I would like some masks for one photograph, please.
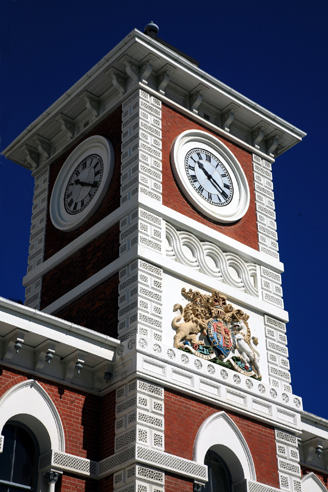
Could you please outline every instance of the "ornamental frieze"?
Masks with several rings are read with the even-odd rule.
[[[261,380],[259,362],[260,356],[254,346],[258,346],[258,339],[252,335],[248,322],[249,316],[240,309],[235,309],[232,305],[227,303],[227,297],[214,290],[211,295],[183,288],[181,293],[190,302],[184,307],[180,304],[174,304],[174,311],[180,310],[181,314],[173,319],[172,325],[176,332],[174,339],[174,347],[181,350],[191,353],[195,356],[218,364],[234,370],[247,376]]]

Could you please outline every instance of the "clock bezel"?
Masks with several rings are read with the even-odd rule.
[[[247,179],[243,170],[240,164],[236,158],[226,145],[214,136],[201,130],[194,129],[185,131],[176,138],[171,149],[171,163],[174,175],[182,192],[197,209],[208,217],[218,222],[227,223],[232,223],[241,219],[246,213],[248,209],[250,201],[250,194]],[[211,153],[218,159],[219,159],[227,170],[231,179],[233,187],[233,196],[230,202],[223,206],[214,205],[208,202],[193,186],[190,181],[185,168],[185,159],[188,152],[193,149],[203,149]]]
[[[58,229],[64,231],[71,231],[78,228],[89,219],[99,206],[103,199],[107,191],[112,178],[115,163],[113,146],[109,140],[99,135],[95,135],[86,139],[77,146],[68,157],[64,163],[56,179],[51,195],[49,211],[52,224]],[[103,175],[98,190],[86,206],[81,212],[74,214],[68,213],[65,208],[65,196],[67,185],[70,180],[72,175],[81,162],[91,154],[98,154],[101,158],[103,162]]]

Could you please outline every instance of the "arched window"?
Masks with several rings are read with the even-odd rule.
[[[4,446],[3,451],[0,455],[0,492],[24,492],[36,490],[37,471],[38,449],[37,443],[33,434],[24,426],[15,422],[10,422],[4,426],[2,433],[4,437]]]
[[[212,450],[210,450],[206,453],[205,460],[205,464],[208,468],[208,481],[205,486],[205,492],[231,492],[232,488],[232,482],[230,473],[228,468],[226,464],[222,458],[216,453]]]

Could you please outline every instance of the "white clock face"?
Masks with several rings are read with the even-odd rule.
[[[102,158],[96,154],[91,154],[83,159],[77,166],[73,172],[66,187],[64,198],[64,205],[67,213],[73,215],[81,213],[90,203],[95,196],[100,186],[104,172],[104,166]]]
[[[172,169],[182,191],[195,207],[209,217],[219,222],[230,223],[239,220],[247,211],[250,198],[248,184],[244,173],[238,161],[229,149],[220,141],[212,135],[198,130],[188,130],[180,135],[174,142],[171,153]]]
[[[50,215],[52,223],[56,228],[66,231],[73,230],[80,226],[87,220],[100,204],[106,193],[113,174],[114,162],[114,151],[110,142],[105,138],[101,136],[94,136],[86,139],[78,146],[73,151],[65,162],[56,180],[52,193],[50,204]]]
[[[202,148],[193,148],[185,155],[185,170],[191,184],[198,194],[209,203],[215,206],[222,207],[228,205],[231,201],[233,197],[233,185],[229,172],[226,167],[220,159],[212,153]]]

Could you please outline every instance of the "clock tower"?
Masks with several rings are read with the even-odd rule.
[[[293,394],[289,367],[286,328],[288,315],[284,308],[272,178],[272,166],[278,156],[302,140],[304,133],[202,71],[197,62],[159,38],[157,25],[150,23],[143,33],[135,29],[4,151],[7,158],[32,170],[35,181],[28,266],[24,281],[26,296],[25,307],[3,301],[2,310],[12,317],[0,326],[3,342],[2,361],[7,379],[0,397],[0,426],[4,457],[10,426],[28,431],[37,443],[34,482],[42,490],[93,490],[123,492],[173,492],[179,488],[191,492],[222,490],[240,492],[302,491],[302,478],[298,440],[305,428],[301,397]],[[308,423],[306,438],[328,440],[328,430],[317,434]],[[320,478],[305,476],[303,492]],[[26,397],[29,401],[28,410],[17,411]]]

